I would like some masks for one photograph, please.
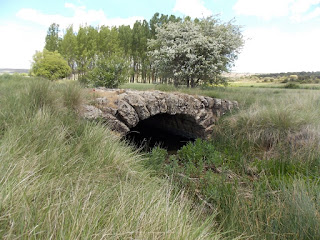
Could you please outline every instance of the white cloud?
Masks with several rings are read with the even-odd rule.
[[[238,0],[236,4],[235,4],[233,8],[238,15],[242,15],[257,16],[261,17],[265,19],[269,19],[273,17],[285,16],[289,14],[288,5],[292,0],[258,0],[260,1],[254,0]]]
[[[306,71],[319,71],[319,62],[318,57],[320,54],[320,48],[318,48],[318,41],[320,38],[320,29],[304,32],[298,32],[294,33],[284,32],[276,28],[253,28],[244,32],[244,36],[250,39],[246,43],[236,63],[234,71],[239,72],[267,73],[270,72],[283,72]]]
[[[294,0],[296,1],[291,1],[290,10],[291,10],[293,14],[301,14],[305,13],[309,10],[311,6],[319,4],[320,2],[319,0]]]
[[[304,20],[306,21],[316,18],[320,16],[320,7],[317,7],[317,8],[312,11],[312,12],[305,16]]]
[[[204,6],[204,2],[201,0],[176,0],[176,2],[175,6],[173,10],[175,12],[179,12],[187,16],[189,16],[193,18],[198,18],[211,16],[212,15],[212,11],[208,9]]]
[[[34,28],[27,26],[10,23],[4,25],[0,25],[0,32],[3,33],[0,39],[0,51],[1,55],[0,60],[0,68],[19,68],[28,69],[31,64],[32,57],[36,50],[42,50],[44,46],[44,42],[46,34],[46,31],[42,29]]]
[[[143,20],[143,17],[117,18],[108,18],[102,10],[89,10],[82,6],[80,7],[70,3],[66,3],[65,7],[73,10],[73,16],[68,17],[58,14],[46,14],[34,9],[22,9],[17,12],[16,16],[24,21],[22,25],[14,22],[0,23],[0,31],[2,34],[0,38],[0,68],[30,68],[32,57],[36,50],[42,50],[44,46],[46,32],[51,23],[58,23],[61,29],[64,29],[73,23],[74,28],[78,29],[79,25],[87,24],[90,25],[104,25],[108,26],[133,25],[136,20]]]
[[[100,25],[115,26],[119,26],[124,24],[133,26],[133,25],[136,20],[142,20],[145,18],[136,16],[128,18],[108,18],[102,10],[87,10],[85,6],[77,6],[73,4],[69,3],[65,3],[65,7],[73,10],[75,14],[71,17],[67,17],[57,14],[44,14],[37,10],[33,9],[22,9],[15,15],[22,19],[48,27],[51,23],[58,23],[62,29],[67,27],[72,24],[76,30],[80,25],[86,24],[91,25]]]
[[[303,21],[308,20],[319,15],[312,12],[311,8],[320,3],[320,0],[258,0],[260,1],[254,0],[238,0],[233,7],[234,11],[239,15],[255,16],[260,17],[266,20],[269,20],[275,17],[283,17],[288,16],[291,20],[296,21]]]

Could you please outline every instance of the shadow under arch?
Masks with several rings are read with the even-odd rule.
[[[204,130],[200,125],[198,125],[195,118],[189,115],[183,114],[178,114],[172,115],[165,113],[161,114],[158,114],[144,120],[139,121],[139,123],[134,127],[132,127],[125,137],[128,140],[134,143],[138,148],[142,148],[148,151],[155,146],[159,145],[169,151],[175,152],[183,146],[199,137],[202,137]]]

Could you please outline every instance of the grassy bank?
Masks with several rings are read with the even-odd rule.
[[[183,192],[173,191],[170,182],[150,175],[150,171],[145,169],[141,163],[144,159],[122,142],[101,124],[91,123],[78,118],[77,113],[80,103],[85,101],[80,87],[76,84],[52,83],[42,79],[0,76],[0,153],[1,157],[0,172],[0,239],[219,239],[219,234],[212,218],[203,219],[203,208],[191,203]]]
[[[186,189],[195,202],[206,204],[208,217],[212,212],[219,211],[215,219],[220,225],[226,237],[231,239],[238,236],[242,236],[246,239],[320,239],[320,233],[320,124],[320,95],[318,90],[230,87],[205,90],[199,89],[165,89],[169,87],[152,86],[159,90],[178,91],[193,94],[205,95],[239,101],[240,109],[220,120],[211,139],[207,141],[197,141],[182,148],[176,156],[168,156],[165,150],[157,148],[152,152],[146,166],[156,171],[159,176],[171,176],[175,185],[178,189]]]
[[[235,176],[235,180],[231,182],[232,194],[226,194],[223,198],[231,200],[232,205],[223,201],[222,210],[227,216],[231,216],[230,223],[226,224],[227,229],[233,226],[238,232],[245,232],[250,235],[256,236],[260,239],[320,239],[320,136],[319,132],[320,126],[320,105],[319,91],[307,90],[286,90],[278,91],[263,89],[259,89],[260,94],[256,94],[257,90],[247,90],[247,94],[233,96],[240,102],[246,103],[239,112],[222,120],[217,128],[213,138],[214,144],[219,152],[222,152],[225,158],[227,167]],[[226,181],[222,188],[224,192],[230,181]]]

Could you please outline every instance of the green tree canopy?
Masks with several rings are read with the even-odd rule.
[[[239,27],[230,23],[221,23],[215,19],[211,17],[192,22],[191,18],[183,21],[169,22],[160,27],[156,27],[156,38],[149,41],[149,54],[153,60],[153,64],[158,72],[163,76],[174,79],[175,84],[186,84],[193,87],[200,81],[218,84],[222,81],[219,77],[223,71],[227,71],[236,59],[240,49],[244,43]]]
[[[37,51],[33,57],[33,61],[31,69],[31,75],[35,76],[39,76],[52,80],[56,80],[62,78],[64,78],[71,74],[71,69],[68,65],[67,61],[56,51],[55,52],[51,52],[45,49],[44,48],[43,52]]]
[[[59,24],[54,23],[52,24],[51,24],[47,32],[46,38],[45,41],[45,49],[47,49],[49,51],[53,52],[57,50],[58,50],[60,41],[59,34]]]
[[[71,67],[73,73],[75,73],[76,63],[75,64],[76,57],[76,53],[77,39],[73,29],[73,26],[72,25],[67,28],[63,38],[60,43],[59,52],[67,61],[69,66]]]
[[[214,18],[198,19],[193,19],[189,17],[182,18],[170,15],[155,13],[150,20],[136,21],[132,27],[123,25],[118,27],[101,26],[97,27],[85,25],[75,29],[71,26],[64,30],[60,39],[59,24],[52,23],[48,29],[45,48],[51,52],[58,51],[68,63],[72,70],[74,79],[82,79],[97,66],[98,59],[102,57],[106,59],[116,56],[122,58],[129,64],[128,73],[131,82],[154,82],[184,84],[195,86],[199,83],[222,83],[221,73],[229,70],[237,56],[243,43],[242,35],[239,28],[231,22],[223,23]]]
[[[98,30],[95,28],[91,26],[80,26],[76,38],[77,47],[76,45],[76,62],[78,70],[79,75],[82,76],[87,72],[93,68],[95,61],[96,56],[98,52]]]
[[[109,88],[115,88],[127,81],[128,77],[128,64],[124,58],[114,55],[107,57],[101,55],[96,62],[95,66],[82,80],[83,83],[86,83],[95,87],[101,87],[101,86]]]

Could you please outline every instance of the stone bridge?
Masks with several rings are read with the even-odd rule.
[[[89,105],[85,105],[82,112],[84,117],[88,119],[100,119],[107,123],[110,128],[124,135],[128,133],[133,128],[139,124],[147,124],[150,126],[159,128],[180,135],[191,138],[206,138],[212,133],[214,125],[219,117],[239,106],[237,102],[202,96],[195,96],[181,93],[177,93],[156,91],[139,91],[115,89],[98,88],[93,89],[94,101]]]

